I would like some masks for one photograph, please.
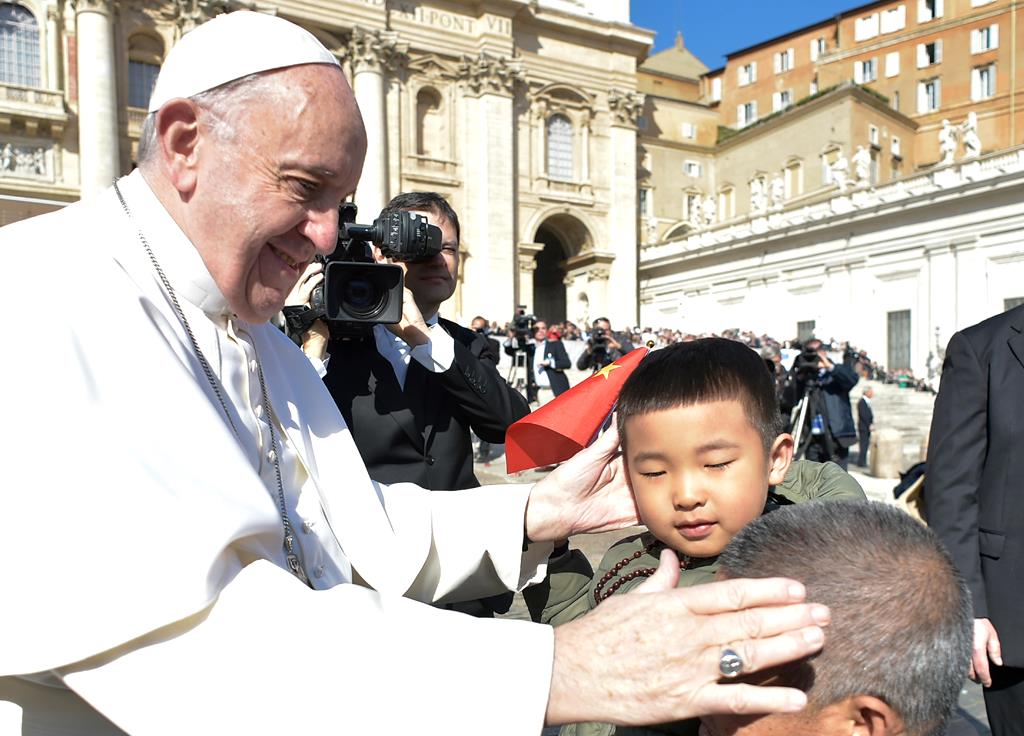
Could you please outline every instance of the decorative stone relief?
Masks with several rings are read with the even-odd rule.
[[[616,123],[636,126],[643,109],[645,96],[636,92],[613,89],[608,92],[608,101],[609,109]]]
[[[944,119],[938,135],[940,159],[939,164],[941,166],[949,165],[953,163],[957,145],[957,135],[956,130],[948,119]]]
[[[605,266],[599,266],[594,268],[593,268],[587,272],[588,279],[591,281],[607,281],[610,277],[610,268]]]
[[[463,56],[458,66],[458,73],[472,93],[477,95],[488,94],[512,95],[516,81],[525,82],[525,75],[520,62],[492,56],[483,51],[477,57]]]
[[[869,151],[863,145],[858,145],[852,159],[854,170],[856,186],[860,188],[867,188],[870,184],[871,158]]]
[[[703,198],[702,209],[705,226],[711,226],[716,221],[717,209],[714,196],[713,195],[709,195]]]
[[[982,144],[979,136],[977,130],[978,125],[976,112],[970,111],[960,130],[961,139],[964,147],[964,159],[970,159],[978,157],[981,153]]]
[[[763,214],[767,209],[767,183],[764,177],[756,177],[750,181],[750,206],[751,214]]]
[[[408,45],[398,41],[398,33],[390,31],[370,30],[356,25],[352,31],[348,45],[344,52],[345,59],[350,63],[354,75],[366,71],[382,72],[387,71],[396,71],[408,61]]]
[[[840,150],[835,161],[830,166],[832,177],[841,195],[845,193],[848,182],[849,174],[849,162],[841,150]]]
[[[224,0],[171,0],[164,8],[161,14],[163,19],[171,21],[175,27],[174,41],[196,27],[218,15],[237,9],[256,9],[254,4]],[[87,0],[91,2],[102,2],[105,0]]]
[[[771,208],[775,211],[783,208],[785,196],[785,184],[782,176],[776,173],[772,178],[768,187]]]
[[[50,182],[54,179],[52,167],[52,149],[47,150],[39,146],[16,144],[5,142],[0,145],[0,177],[13,177],[45,180]]]

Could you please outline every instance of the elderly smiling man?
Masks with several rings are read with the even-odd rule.
[[[169,54],[155,88],[137,170],[94,199],[1,230],[0,305],[8,316],[47,304],[46,358],[25,346],[21,324],[6,320],[3,532],[0,536],[0,720],[27,734],[56,733],[477,733],[483,722],[499,733],[537,734],[542,723],[582,719],[664,721],[710,711],[793,710],[806,701],[799,691],[718,684],[722,672],[755,671],[821,648],[828,609],[803,603],[804,587],[792,581],[730,581],[703,590],[675,591],[670,584],[619,600],[557,632],[527,622],[474,619],[417,602],[476,598],[537,580],[554,539],[636,522],[612,434],[535,486],[432,494],[408,483],[385,487],[371,482],[335,405],[303,354],[268,323],[314,255],[334,248],[338,206],[356,187],[366,143],[353,95],[335,59],[312,35],[280,18],[240,11],[215,19],[185,36]]]

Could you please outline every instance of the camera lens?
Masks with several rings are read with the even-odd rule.
[[[345,282],[342,291],[342,305],[349,314],[358,319],[373,319],[381,313],[386,304],[387,292],[381,289],[380,285],[365,277],[356,277]]]

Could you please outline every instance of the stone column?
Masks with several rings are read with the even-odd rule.
[[[465,211],[463,238],[472,247],[474,255],[466,276],[467,299],[466,310],[500,320],[514,311],[517,274],[515,218],[516,189],[514,151],[515,120],[513,106],[514,84],[523,74],[516,63],[482,53],[476,57],[464,57],[458,70],[464,83],[465,137]],[[527,292],[532,294],[532,277]]]
[[[371,31],[357,26],[353,30],[348,51],[353,75],[353,91],[364,122],[367,138],[367,151],[361,177],[355,196],[360,222],[368,222],[376,216],[389,199],[387,140],[387,119],[385,103],[385,74],[399,62],[404,50],[399,48],[396,33],[384,31]]]
[[[643,95],[630,91],[611,90],[608,101],[611,124],[609,133],[611,158],[611,190],[609,199],[613,203],[608,216],[608,242],[604,248],[614,253],[616,259],[611,264],[607,293],[614,296],[614,301],[607,305],[607,313],[618,330],[638,323],[636,300],[638,247],[637,242],[637,166],[636,151],[637,145],[636,124],[643,107]]]
[[[517,257],[518,273],[518,289],[516,299],[517,305],[524,305],[528,313],[534,313],[534,273],[537,267],[536,256],[545,246],[541,243],[519,243]]]
[[[60,13],[56,5],[47,5],[46,10],[46,71],[44,82],[49,90],[57,90],[61,87],[59,74],[61,37],[59,26]]]
[[[116,81],[117,77],[113,45],[113,9],[111,0],[81,0],[77,6],[78,113],[80,162],[80,190],[83,197],[108,187],[120,173],[120,162]]]

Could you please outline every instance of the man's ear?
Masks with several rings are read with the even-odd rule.
[[[848,698],[842,705],[848,716],[853,722],[852,736],[894,736],[906,734],[905,724],[901,716],[886,702],[876,697],[867,695],[859,695]]]
[[[794,441],[792,435],[783,432],[775,438],[769,453],[769,474],[768,481],[770,486],[775,486],[782,483],[792,462],[794,449]]]
[[[159,154],[168,179],[183,197],[189,197],[196,186],[198,153],[201,136],[198,106],[189,99],[178,98],[165,103],[156,114],[155,127]]]

